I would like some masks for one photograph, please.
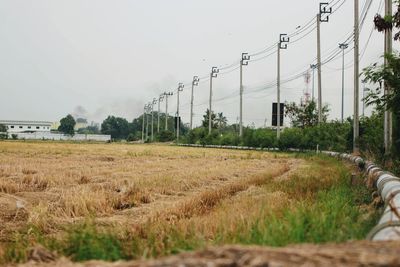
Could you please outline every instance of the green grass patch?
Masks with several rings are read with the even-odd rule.
[[[100,260],[113,261],[125,258],[121,241],[117,237],[116,235],[110,232],[101,231],[95,227],[93,223],[89,221],[76,226],[69,230],[65,243],[61,245],[64,255],[70,256],[75,261],[82,261],[94,259]]]

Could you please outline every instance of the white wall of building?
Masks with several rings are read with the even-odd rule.
[[[106,142],[111,141],[111,135],[100,135],[86,134],[88,135],[82,134],[76,134],[73,136],[63,134],[46,132],[23,133],[15,133],[9,132],[8,134],[10,139],[12,139],[12,135],[17,135],[18,140],[19,139],[34,140],[53,140],[74,141],[93,141]]]
[[[33,132],[50,132],[50,131],[52,124],[51,122],[28,121],[1,121],[0,119],[0,124],[5,125],[7,128],[9,133]]]

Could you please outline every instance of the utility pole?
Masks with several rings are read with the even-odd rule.
[[[344,43],[340,43],[339,46],[340,49],[342,49],[342,86],[341,103],[341,121],[343,124],[344,120],[344,88],[345,84],[344,79],[344,72],[345,54],[345,48],[346,50],[348,48],[348,44]]]
[[[242,53],[242,58],[240,62],[240,113],[239,132],[239,136],[242,137],[243,135],[243,66],[247,66],[250,59],[250,56],[248,56],[248,53]]]
[[[317,54],[318,76],[318,123],[320,124],[322,121],[322,75],[321,50],[321,22],[329,22],[329,16],[332,12],[332,8],[327,8],[329,5],[329,3],[320,3],[319,13],[317,16]],[[323,15],[328,15],[324,18]]]
[[[359,149],[358,147],[359,129],[359,0],[354,0],[354,115],[353,119],[354,123],[353,127],[354,131],[353,136],[353,153],[358,153]]]
[[[281,104],[280,97],[280,65],[281,61],[280,56],[280,50],[283,49],[287,49],[287,44],[290,40],[287,34],[280,34],[279,40],[277,48],[278,48],[277,55],[277,139],[280,139],[280,131],[281,125],[280,116],[281,118],[280,109]]]
[[[363,103],[362,112],[362,117],[366,116],[365,115],[365,94],[366,90],[365,83],[363,80],[362,84],[363,82],[363,92],[362,96],[363,94],[363,100],[362,98]]]
[[[165,131],[168,131],[168,96],[172,96],[174,94],[171,92],[167,93],[166,91],[164,94],[166,100],[166,104],[165,119]]]
[[[190,119],[190,128],[192,131],[193,127],[193,110],[194,94],[194,87],[199,85],[199,82],[200,80],[198,76],[194,76],[193,78],[191,92],[191,102]]]
[[[151,103],[148,103],[147,106],[146,121],[146,141],[147,141],[149,134],[149,122],[148,113],[150,109]]]
[[[153,143],[154,139],[154,104],[158,103],[156,98],[153,98],[153,100],[151,104],[151,140]]]
[[[177,143],[179,143],[180,127],[180,121],[179,106],[179,102],[180,98],[179,98],[181,90],[182,92],[184,88],[184,87],[183,83],[179,83],[179,85],[177,91],[177,111],[176,115],[177,117],[176,121],[177,129],[176,128]]]
[[[211,134],[212,128],[212,98],[213,82],[213,78],[216,78],[219,72],[219,69],[216,67],[212,67],[212,69],[210,75],[210,88],[209,105],[209,134]]]
[[[392,113],[388,110],[386,110],[384,114],[384,138],[385,154],[389,154],[391,149],[392,143]],[[385,41],[384,45],[385,51],[385,55],[390,54],[392,54],[392,30],[390,29],[386,29],[385,32]],[[392,16],[392,0],[385,0],[385,17],[388,16]],[[384,86],[384,95],[386,95],[390,94],[391,88],[388,87],[387,83],[385,83]],[[386,58],[385,58],[384,63],[386,67],[388,63],[388,62]]]
[[[158,103],[158,111],[157,126],[157,133],[161,132],[160,131],[160,104],[164,97],[164,94],[162,94],[159,96]]]
[[[315,87],[315,69],[319,66],[316,64],[311,64],[310,67],[312,70],[312,101],[314,101],[315,97],[314,98],[315,94],[314,95]]]
[[[144,144],[145,138],[144,140],[145,126],[145,120],[147,105],[144,105],[144,110],[142,120],[142,141]]]

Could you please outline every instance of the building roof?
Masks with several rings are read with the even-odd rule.
[[[27,121],[9,120],[0,120],[0,124],[7,125],[14,125],[12,124],[19,125],[42,125],[51,126],[52,124],[52,122],[44,121]]]

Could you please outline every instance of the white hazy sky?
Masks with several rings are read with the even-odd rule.
[[[303,26],[318,13],[319,1],[311,0],[285,0],[281,1],[251,0],[94,0],[0,0],[0,119],[41,120],[55,121],[69,113],[83,115],[92,120],[101,122],[108,114],[125,117],[130,121],[142,112],[144,104],[165,91],[175,91],[179,82],[189,83],[194,75],[204,76],[208,74],[212,66],[223,66],[239,60],[242,52],[258,51],[277,42],[279,34],[292,32],[299,26]],[[322,49],[324,58],[351,33],[353,26],[353,0],[333,0],[339,4],[345,2],[330,18],[329,23],[322,23]],[[282,51],[282,80],[307,69],[316,57],[316,32],[314,31],[303,39],[295,43],[289,43],[288,50]],[[239,112],[239,71],[235,70],[214,80],[214,99],[224,99],[214,103],[214,110],[225,114],[231,122],[235,122]],[[271,104],[276,98],[276,88],[272,87],[261,91],[245,94],[244,115],[245,124],[263,125],[266,118],[268,126],[271,121]],[[323,66],[323,101],[331,105],[331,119],[340,117],[341,57]],[[383,35],[373,30],[369,45],[365,46],[373,26],[372,21],[382,1],[374,0],[362,29],[360,42],[361,52],[366,47],[361,62],[361,68],[379,60],[383,50]],[[245,91],[249,92],[276,80],[276,54],[256,62],[251,62],[244,70]],[[353,96],[352,42],[346,56],[346,73],[345,116],[351,115]],[[204,80],[195,90],[195,124],[199,124],[208,103],[209,83]],[[298,101],[307,86],[303,77],[282,85],[282,101]],[[181,95],[181,113],[185,122],[189,121],[190,88],[186,86]],[[176,95],[169,101],[170,113],[176,113]],[[359,0],[361,10],[366,0]]]

